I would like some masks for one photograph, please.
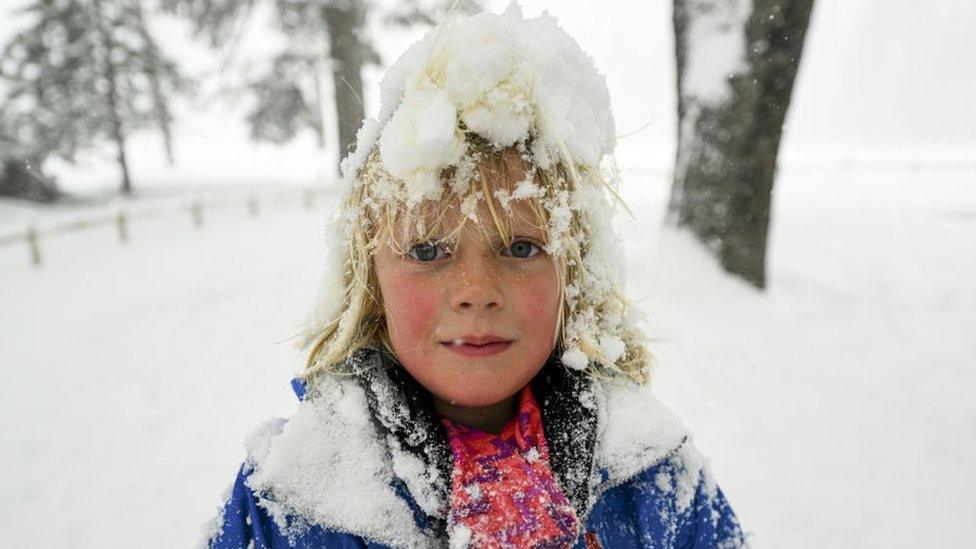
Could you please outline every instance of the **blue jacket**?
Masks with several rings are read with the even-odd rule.
[[[321,381],[289,420],[273,420],[248,438],[248,456],[205,543],[219,549],[353,547],[447,547],[446,508],[451,456],[422,401],[424,392],[376,356],[366,356],[373,363],[369,373],[352,379],[332,378]],[[688,433],[672,414],[644,390],[598,382],[554,365],[535,381],[546,396],[541,399],[554,474],[576,508],[583,527],[574,547],[676,547],[685,548],[740,547],[748,544],[733,512],[691,442]],[[305,386],[297,383],[296,392],[304,398]]]

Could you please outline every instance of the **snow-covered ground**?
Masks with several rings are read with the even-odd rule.
[[[976,382],[976,219],[976,172],[958,176],[885,173],[786,175],[776,189],[769,255],[769,290],[763,295],[722,274],[687,236],[659,230],[660,197],[651,200],[628,238],[633,296],[644,297],[651,314],[650,333],[661,339],[657,393],[689,422],[758,547],[960,547],[969,545],[968,522],[976,511],[971,492],[976,488],[976,403],[970,393]]]
[[[688,423],[757,547],[884,547],[963,546],[969,541],[968,520],[975,515],[976,403],[969,393],[976,384],[976,173],[817,171],[786,172],[776,188],[769,254],[769,290],[763,294],[723,274],[688,236],[661,229],[668,179],[634,155],[621,161],[627,199],[637,219],[620,223],[629,260],[629,292],[646,312],[658,360],[656,390]],[[295,405],[287,382],[304,361],[291,340],[317,288],[326,201],[315,212],[287,203],[267,207],[253,220],[244,206],[208,212],[203,231],[194,229],[187,213],[131,222],[129,243],[120,245],[112,225],[42,240],[45,264],[32,268],[25,245],[0,247],[0,460],[0,530],[10,547],[183,547],[196,541],[243,457],[242,437],[269,415],[286,415]],[[4,225],[36,215],[42,227],[49,216],[8,201],[0,203]]]
[[[596,18],[590,0],[524,0],[527,15],[550,8],[607,75],[620,134],[638,133],[621,144],[624,193],[637,219],[619,223],[629,256],[629,292],[648,314],[647,330],[656,340],[656,392],[685,418],[758,548],[969,546],[976,458],[976,276],[976,153],[972,141],[976,72],[969,70],[976,10],[970,1],[818,0],[783,142],[784,173],[776,187],[769,253],[769,289],[761,293],[723,274],[688,236],[661,229],[674,128],[673,48],[669,2],[610,2]],[[164,163],[156,134],[134,134],[129,150],[139,200],[112,199],[117,177],[110,150],[83,154],[78,165],[51,164],[67,191],[104,194],[72,205],[39,208],[0,199],[0,235],[125,210],[131,214],[129,243],[120,245],[113,225],[41,239],[44,266],[32,267],[25,244],[0,246],[0,529],[5,547],[185,547],[196,541],[243,457],[242,436],[268,415],[287,415],[295,403],[287,382],[304,360],[291,343],[316,291],[327,202],[320,198],[315,213],[304,209],[294,186],[312,184],[332,173],[332,151],[318,151],[308,134],[286,148],[249,144],[239,110],[211,99],[200,106],[177,105],[177,168]],[[172,21],[158,20],[167,48],[197,74],[219,58],[190,44]],[[422,30],[412,34],[377,30],[387,64]],[[203,230],[195,229],[185,206],[195,197],[229,207],[206,210]],[[367,71],[366,111],[376,112],[379,69]],[[252,194],[262,200],[261,216],[251,219],[245,203]],[[0,42],[15,30],[9,17],[0,22]],[[284,183],[293,199],[273,200]],[[267,47],[259,35],[245,45]],[[277,185],[241,188],[240,182]]]

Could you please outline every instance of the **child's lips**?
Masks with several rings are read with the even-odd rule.
[[[488,337],[490,338],[468,338],[458,339],[441,343],[444,347],[453,352],[468,357],[485,357],[495,355],[503,352],[511,346],[514,341]]]

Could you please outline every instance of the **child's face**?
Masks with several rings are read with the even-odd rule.
[[[556,264],[542,249],[546,234],[535,224],[526,205],[513,201],[512,243],[506,247],[491,221],[481,221],[484,232],[472,223],[466,223],[451,250],[442,245],[408,242],[402,243],[403,256],[388,245],[381,245],[375,255],[375,267],[383,300],[389,336],[394,351],[408,372],[437,398],[463,407],[482,407],[499,403],[514,395],[537,374],[553,350],[560,303],[560,287]],[[456,207],[445,226],[457,221]]]

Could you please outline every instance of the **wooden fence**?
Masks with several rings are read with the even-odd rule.
[[[197,198],[186,204],[173,208],[154,208],[149,206],[127,209],[83,219],[68,221],[41,228],[32,224],[22,231],[0,235],[0,247],[24,243],[28,246],[31,260],[34,265],[42,265],[41,240],[63,234],[106,225],[115,225],[120,243],[128,241],[128,229],[131,222],[180,213],[187,213],[196,229],[203,229],[206,210],[236,208],[245,208],[251,217],[258,218],[263,205],[300,202],[306,209],[313,209],[318,196],[334,195],[335,191],[325,188],[285,188],[266,192],[262,195],[255,191],[228,198],[204,200]],[[785,163],[781,168],[785,173],[837,174],[841,175],[854,172],[882,172],[905,173],[915,176],[937,173],[965,175],[971,174],[976,184],[976,161],[966,160],[953,162],[916,160],[869,160],[852,158],[818,162],[797,161]],[[668,167],[656,166],[650,172],[654,177],[671,178],[671,172]]]
[[[134,203],[132,208],[122,207],[114,211],[88,217],[59,222],[42,227],[33,222],[24,230],[0,235],[0,247],[26,244],[32,264],[39,267],[43,262],[42,240],[58,236],[94,228],[114,225],[120,242],[124,243],[129,240],[129,224],[155,218],[187,215],[193,226],[200,231],[205,227],[206,212],[212,210],[245,209],[251,218],[258,218],[264,206],[287,204],[298,204],[309,210],[313,210],[318,199],[335,193],[327,189],[304,188],[300,189],[282,189],[261,194],[255,191],[231,197],[194,198],[188,202],[166,206],[157,206]]]

